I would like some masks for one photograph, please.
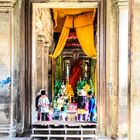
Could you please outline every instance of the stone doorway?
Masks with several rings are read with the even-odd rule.
[[[71,7],[80,8],[84,8],[85,6],[91,8],[97,7],[97,3],[98,5],[98,21],[97,25],[99,28],[98,27],[97,42],[97,46],[98,56],[97,60],[98,60],[97,65],[98,73],[97,78],[98,76],[98,84],[97,88],[98,86],[97,92],[98,90],[97,103],[98,108],[100,111],[98,113],[98,122],[99,122],[98,126],[104,133],[105,131],[105,119],[103,119],[103,116],[105,116],[105,92],[106,92],[105,85],[105,75],[102,73],[105,73],[106,69],[105,68],[105,45],[104,41],[105,35],[105,29],[101,28],[104,24],[104,14],[103,3],[91,2],[85,2],[79,3],[71,2],[66,4],[70,9],[70,5]],[[31,31],[28,31],[28,32],[31,36],[30,35],[30,40],[28,46],[29,44],[31,45],[30,47],[31,49],[29,53],[30,53],[28,57],[29,57],[29,62],[26,62],[30,64],[30,68],[29,72],[32,76],[30,80],[30,84],[32,88],[31,89],[33,90],[28,90],[30,98],[31,103],[28,102],[28,106],[30,103],[30,109],[27,109],[28,111],[26,116],[28,121],[27,123],[29,123],[26,125],[31,125],[33,121],[33,116],[32,116],[35,112],[32,111],[35,110],[34,103],[37,90],[36,87],[36,82],[37,82],[34,76],[35,69],[34,68],[34,57],[33,50],[34,52],[35,43],[36,43],[41,47],[41,45],[44,50],[43,52],[46,53],[42,56],[40,56],[41,58],[47,56],[49,52],[48,47],[47,49],[48,42],[45,41],[44,36],[40,35],[38,35],[38,38],[37,43],[33,31],[32,29],[32,34]],[[33,10],[32,21],[29,15],[28,19],[30,22],[27,23],[28,26],[33,28],[34,28],[34,24],[32,24],[32,22],[35,13],[34,12],[34,7],[42,9],[44,8],[47,9],[55,7],[58,8],[62,8],[64,7],[64,3],[63,2],[55,3],[50,3],[32,3],[32,10]],[[50,65],[46,66],[43,64],[49,64],[47,60],[41,62],[42,72],[45,74],[41,76],[41,83],[40,87],[44,88],[48,88],[48,81],[42,80],[45,78],[46,80],[45,76],[48,77],[49,71],[43,71]],[[102,106],[104,106],[104,108],[99,108]],[[29,5],[31,6],[31,2]],[[28,15],[30,13],[29,11]],[[99,37],[100,34],[100,39]],[[100,27],[99,25],[100,23]]]

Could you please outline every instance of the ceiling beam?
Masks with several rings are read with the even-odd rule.
[[[87,2],[78,2],[80,1],[74,2],[57,2],[59,1],[53,2],[47,2],[47,0],[45,4],[44,2],[42,3],[34,3],[33,1],[33,6],[37,8],[97,8],[98,6],[98,2],[97,1]]]

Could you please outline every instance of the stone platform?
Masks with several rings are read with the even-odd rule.
[[[96,130],[97,126],[97,123],[95,122],[76,121],[64,121],[55,120],[51,121],[38,121],[33,124],[32,133],[30,138],[33,139],[39,138],[44,139],[52,140],[53,139],[61,139],[65,140],[76,139],[84,140],[88,138],[93,138],[91,139],[97,140]]]

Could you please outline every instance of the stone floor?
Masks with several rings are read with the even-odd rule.
[[[5,135],[0,135],[0,140],[30,140],[30,137],[19,137],[17,138],[17,137],[11,138],[9,136],[5,136]],[[106,137],[100,136],[98,137],[98,140],[114,140]],[[115,140],[128,140],[127,138],[115,139]],[[51,139],[51,140],[61,140],[56,138],[56,139]],[[35,140],[42,140],[42,139],[35,139]],[[92,140],[92,139],[85,139],[85,140]],[[69,139],[69,140],[74,140],[74,139]],[[75,139],[76,140],[76,139]],[[78,140],[78,139],[77,140]]]

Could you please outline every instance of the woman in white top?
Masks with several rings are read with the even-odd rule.
[[[41,119],[42,121],[46,121],[48,119],[47,115],[48,117],[49,107],[49,100],[46,94],[45,90],[41,90],[41,97],[39,99],[38,105],[40,109],[41,113]]]

